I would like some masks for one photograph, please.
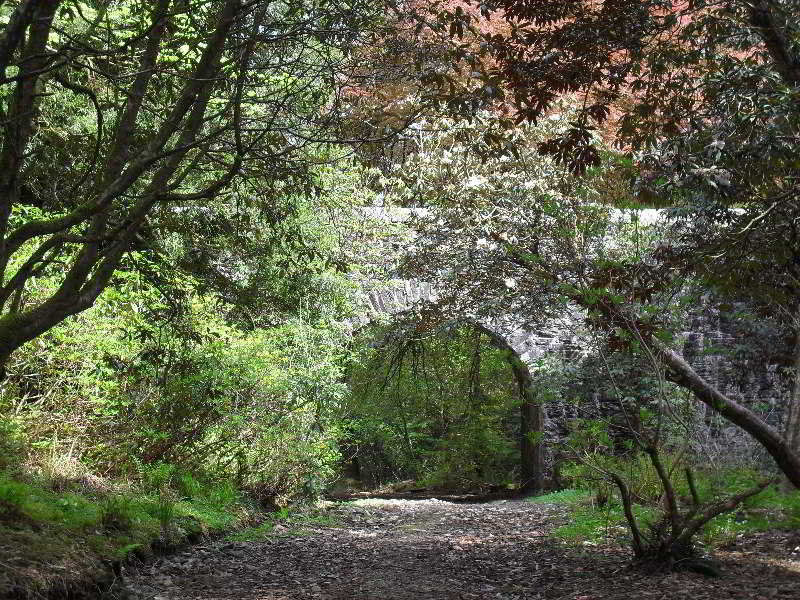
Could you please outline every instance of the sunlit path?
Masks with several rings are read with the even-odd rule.
[[[127,579],[127,588],[132,598],[163,600],[291,600],[300,599],[343,600],[480,599],[509,600],[546,599],[594,600],[640,598],[677,599],[731,598],[752,599],[760,597],[752,586],[770,582],[771,598],[797,598],[800,594],[800,560],[781,564],[764,555],[742,560],[740,554],[724,553],[725,577],[721,580],[685,573],[652,577],[628,569],[626,551],[613,547],[586,547],[585,551],[570,548],[547,534],[567,520],[562,508],[519,501],[505,501],[489,504],[454,504],[437,500],[367,500],[332,509],[339,520],[338,527],[311,527],[302,531],[275,531],[272,536],[257,542],[221,542],[193,548],[144,568]]]

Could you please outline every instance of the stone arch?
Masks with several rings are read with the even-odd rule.
[[[521,491],[528,493],[538,493],[543,489],[544,471],[544,457],[545,407],[536,397],[530,368],[506,339],[501,335],[474,320],[462,320],[488,336],[493,346],[504,352],[517,386],[520,403],[520,467]]]
[[[351,324],[354,329],[361,329],[383,317],[426,320],[429,328],[441,328],[456,324],[464,324],[479,331],[487,336],[492,346],[505,353],[518,391],[520,403],[519,419],[520,427],[519,451],[521,475],[521,490],[527,493],[537,493],[544,488],[546,409],[537,398],[531,368],[535,360],[550,352],[560,352],[570,347],[572,340],[564,338],[564,332],[542,330],[536,331],[522,330],[505,321],[478,318],[468,315],[438,315],[436,309],[437,294],[429,284],[416,280],[394,280],[389,284],[365,293],[362,301],[363,311]]]

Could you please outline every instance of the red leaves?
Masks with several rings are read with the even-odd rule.
[[[551,155],[557,160],[567,165],[571,173],[578,174],[585,172],[587,168],[599,166],[601,161],[597,149],[592,142],[591,128],[583,123],[576,123],[567,131],[566,135],[539,144],[538,149],[544,154]]]
[[[687,14],[685,5],[657,0],[465,0],[466,13],[451,8],[447,11],[449,28],[455,37],[464,37],[461,21],[468,12],[476,19],[473,24],[478,35],[476,52],[485,68],[500,85],[491,87],[506,91],[490,96],[506,104],[506,113],[515,116],[519,122],[534,122],[549,112],[558,98],[571,97],[581,104],[579,123],[567,136],[542,144],[540,149],[568,165],[571,172],[579,173],[599,162],[591,132],[602,125],[607,138],[613,135],[622,142],[638,144],[646,130],[667,117],[674,99],[691,97],[692,92],[681,85],[656,98],[649,98],[670,81],[672,68],[679,62],[689,60],[683,51],[685,44],[671,41],[677,27],[685,32],[693,17]],[[654,107],[645,114],[637,110],[637,105],[646,100]],[[688,111],[680,105],[674,112],[684,115]]]
[[[535,122],[549,111],[554,102],[563,94],[577,93],[592,98],[593,102],[582,108],[579,121],[565,136],[542,143],[539,150],[566,164],[572,173],[580,173],[599,164],[599,156],[594,144],[594,128],[610,119],[611,105],[619,96],[619,89],[630,69],[622,52],[640,46],[639,39],[645,29],[642,24],[648,1],[622,3],[618,1],[597,2],[590,0],[502,0],[493,2],[477,2],[485,19],[495,24],[494,29],[481,36],[481,50],[488,56],[493,80],[498,81],[498,87],[513,93],[495,96],[511,105],[511,113],[515,114],[518,122]],[[458,30],[456,11],[451,13],[451,29]]]
[[[497,7],[502,10],[508,18],[523,21],[527,21],[537,26],[547,26],[557,23],[573,16],[583,8],[584,0],[500,0],[492,3]]]

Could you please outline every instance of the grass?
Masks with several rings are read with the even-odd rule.
[[[15,479],[0,472],[0,551],[4,568],[0,570],[0,597],[19,595],[43,595],[69,585],[81,587],[108,576],[110,564],[125,560],[133,554],[142,559],[159,550],[197,539],[202,535],[225,531],[253,521],[254,511],[240,501],[230,485],[202,487],[186,481],[184,489],[191,488],[192,496],[181,498],[167,490],[144,492],[134,490],[108,492],[52,491],[45,481]]]
[[[336,527],[340,524],[337,518],[320,509],[312,509],[299,512],[292,512],[288,509],[283,509],[268,515],[266,520],[259,525],[241,530],[227,536],[226,539],[230,541],[260,541],[274,535],[288,535],[293,536],[310,534],[310,529],[321,527]]]
[[[594,543],[606,538],[626,532],[623,515],[618,506],[610,504],[602,508],[593,506],[593,495],[590,491],[578,489],[566,489],[538,496],[528,497],[526,501],[539,504],[553,504],[565,506],[570,509],[570,522],[555,529],[553,535],[558,538],[575,543]]]
[[[787,494],[782,493],[773,485],[760,494],[749,499],[735,512],[721,515],[710,522],[703,531],[700,539],[708,547],[717,547],[730,541],[738,535],[779,528],[800,529],[800,490]],[[587,490],[567,489],[525,499],[530,502],[542,504],[558,504],[569,508],[569,522],[553,531],[553,535],[571,543],[592,544],[613,538],[618,539],[628,536],[628,529],[619,503],[612,499],[602,508],[592,505],[593,494]],[[645,526],[658,520],[661,511],[651,506],[634,505],[634,513],[641,525]],[[741,481],[741,488],[751,485],[748,481]]]
[[[177,479],[177,486],[169,487],[159,471],[152,478],[157,487],[143,490],[121,488],[87,491],[76,484],[71,491],[60,485],[57,492],[47,479],[19,479],[0,472],[0,554],[3,558],[0,573],[0,597],[20,596],[29,597],[52,594],[68,596],[70,590],[85,588],[110,577],[109,567],[134,555],[141,559],[184,543],[197,541],[204,535],[238,530],[227,538],[236,541],[256,541],[279,532],[284,535],[306,535],[315,528],[336,526],[338,521],[323,509],[291,512],[286,509],[267,515],[260,525],[241,529],[265,515],[252,506],[229,484],[204,486],[188,476]]]
[[[777,486],[770,486],[759,494],[746,500],[737,511],[719,516],[708,524],[703,533],[703,541],[708,545],[717,546],[731,541],[741,534],[777,529],[800,529],[800,490],[785,494],[779,491]]]
[[[246,542],[257,541],[261,541],[272,535],[275,528],[275,522],[271,521],[266,521],[263,523],[254,527],[249,527],[235,533],[229,535],[224,539],[231,541],[242,541]]]
[[[553,530],[554,536],[570,542],[588,544],[600,543],[605,540],[622,538],[628,536],[628,530],[621,506],[614,502],[610,502],[604,507],[583,506],[579,505],[574,507],[570,515],[571,522]],[[657,521],[659,515],[659,511],[650,507],[635,505],[633,509],[639,523],[643,525]]]

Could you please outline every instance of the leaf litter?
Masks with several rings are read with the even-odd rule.
[[[336,521],[336,526],[311,522],[301,530],[277,526],[264,540],[245,542],[220,541],[192,548],[126,572],[122,594],[133,600],[539,600],[645,600],[800,599],[800,537],[797,533],[771,532],[741,538],[716,555],[724,571],[723,578],[709,578],[695,573],[676,573],[652,576],[630,568],[630,554],[624,546],[613,543],[583,548],[572,546],[550,536],[552,530],[568,521],[564,507],[508,500],[489,504],[457,504],[435,499],[397,500],[366,500],[332,506],[326,513]]]

